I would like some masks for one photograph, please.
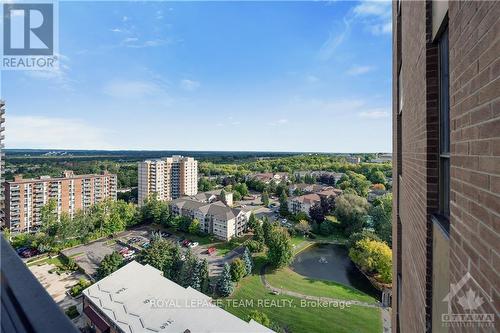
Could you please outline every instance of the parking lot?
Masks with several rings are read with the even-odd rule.
[[[125,253],[124,247],[130,251],[136,251],[128,259],[133,259],[143,248],[148,246],[149,241],[153,231],[158,231],[148,226],[144,226],[136,229],[126,231],[118,234],[112,238],[100,240],[87,244],[68,249],[62,251],[63,254],[74,259],[77,264],[84,270],[87,275],[94,277],[97,269],[104,256],[116,252],[121,253],[125,258],[129,257]],[[243,248],[237,248],[223,256],[218,255],[216,251],[210,255],[206,251],[217,243],[198,245],[190,250],[200,259],[207,259],[209,266],[209,276],[216,276],[221,272],[225,262],[229,263],[242,253]],[[181,237],[171,234],[168,235],[163,233],[164,238],[175,244],[179,243],[181,245]],[[183,252],[187,252],[187,247],[181,246]]]
[[[119,252],[124,246],[120,244],[121,240],[127,242],[129,238],[138,237],[148,242],[150,231],[148,228],[137,228],[139,229],[130,230],[120,233],[113,238],[100,240],[61,251],[63,254],[74,259],[77,264],[84,270],[87,275],[93,277],[100,263],[105,256],[114,252]]]

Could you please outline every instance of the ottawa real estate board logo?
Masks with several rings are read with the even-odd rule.
[[[493,305],[493,300],[490,294],[484,290],[468,271],[456,284],[451,284],[449,292],[442,301],[448,303],[448,312],[442,314],[442,325],[448,327],[459,327],[472,328],[483,327],[494,328],[495,322],[495,314],[484,311],[483,307],[488,304]],[[453,311],[452,307],[452,303],[457,303],[456,309],[459,311]]]
[[[36,2],[36,0],[28,2],[11,2],[2,4],[2,22],[1,26],[2,32],[2,53],[1,70],[46,70],[57,69],[58,27],[57,2],[53,1]]]

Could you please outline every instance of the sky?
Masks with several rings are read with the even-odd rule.
[[[172,150],[342,152],[391,152],[391,3],[386,1],[280,2],[86,2],[59,2],[59,69],[55,71],[3,71],[1,79],[1,95],[6,101],[6,148]]]

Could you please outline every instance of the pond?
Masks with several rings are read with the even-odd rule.
[[[373,286],[366,276],[361,272],[358,269],[348,256],[348,251],[345,246],[332,244],[315,244],[301,252],[296,256],[291,266],[294,271],[301,275],[311,278],[332,281],[351,287],[370,295],[380,301],[381,292]]]

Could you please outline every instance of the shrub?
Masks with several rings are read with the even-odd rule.
[[[73,319],[80,315],[75,305],[72,305],[65,311],[66,315],[71,319]]]

